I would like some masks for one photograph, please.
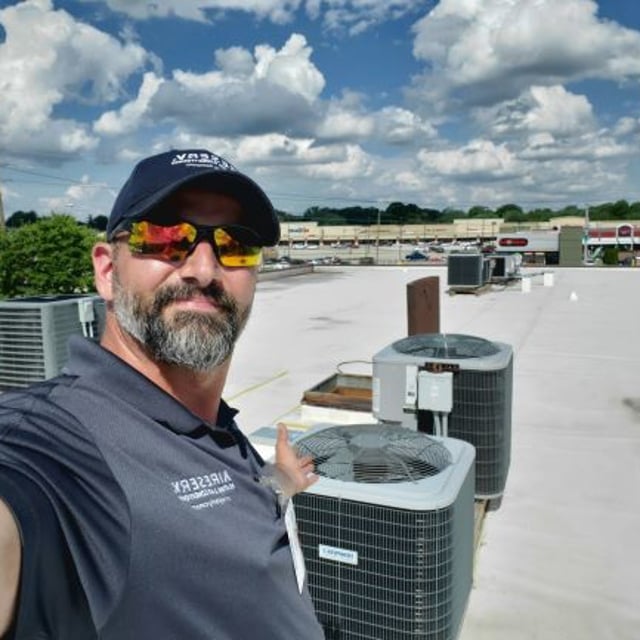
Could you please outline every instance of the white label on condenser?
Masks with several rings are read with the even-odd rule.
[[[294,511],[293,502],[289,499],[285,514],[285,522],[289,540],[297,583],[300,593],[302,593],[306,574],[306,569],[303,555],[299,540],[297,524]]]
[[[320,558],[327,559],[352,565],[358,565],[358,552],[321,544],[318,548]]]
[[[414,407],[417,401],[418,389],[418,367],[415,365],[407,365],[405,375],[405,406]]]

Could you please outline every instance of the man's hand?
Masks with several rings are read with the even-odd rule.
[[[9,627],[15,612],[20,576],[21,554],[21,546],[19,532],[12,513],[4,502],[0,499],[0,637],[2,637]]]
[[[278,473],[278,479],[285,496],[290,497],[306,489],[319,479],[314,472],[313,458],[309,456],[300,457],[289,441],[287,427],[282,423],[278,423],[277,428],[276,455],[275,467]]]

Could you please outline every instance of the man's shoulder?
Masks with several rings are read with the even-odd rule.
[[[6,391],[0,395],[0,439],[7,430],[14,429],[25,423],[29,424],[38,423],[43,420],[54,420],[64,412],[59,403],[59,397],[67,394],[71,389],[75,380],[75,376],[62,375],[36,383],[28,387]]]
[[[76,376],[63,374],[56,377],[34,383],[26,387],[20,388],[11,388],[6,390],[0,394],[0,413],[15,411],[26,410],[36,407],[45,407],[53,401],[52,397],[60,390],[65,390],[71,387],[76,379]]]

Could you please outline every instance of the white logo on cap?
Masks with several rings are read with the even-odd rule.
[[[204,167],[224,171],[238,171],[235,167],[222,158],[214,154],[206,152],[191,152],[176,154],[171,161],[172,166],[180,165],[203,168]]]

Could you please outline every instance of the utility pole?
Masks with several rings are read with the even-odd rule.
[[[6,229],[4,209],[2,197],[2,190],[0,185],[0,232],[4,231]]]
[[[376,249],[376,255],[375,260],[377,266],[379,263],[379,259],[380,237],[380,222],[381,212],[379,206],[377,212],[376,235],[375,245]]]
[[[589,237],[590,222],[589,215],[589,207],[590,206],[586,205],[585,210],[584,222],[583,245],[583,263],[587,264],[589,257],[589,249],[588,245]]]

